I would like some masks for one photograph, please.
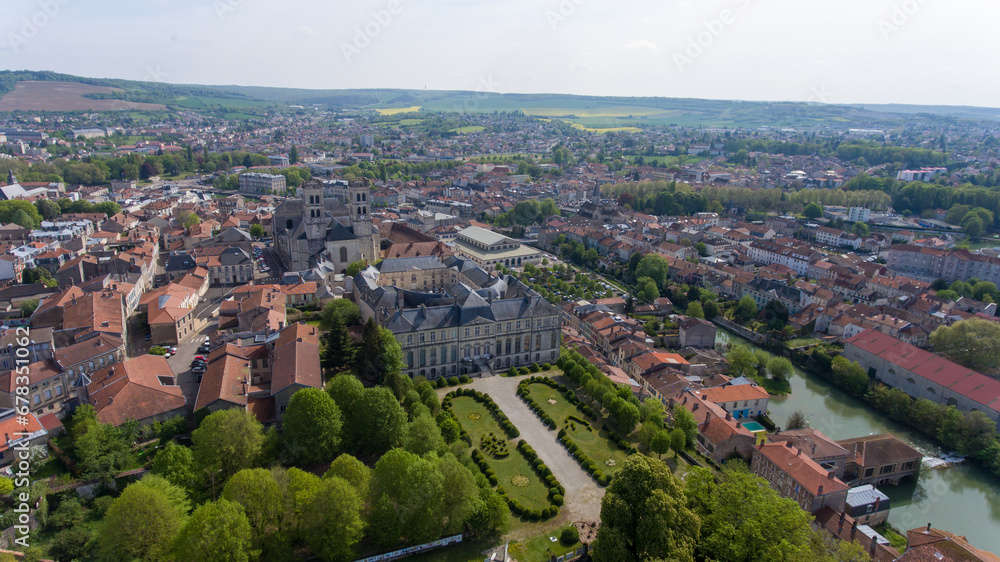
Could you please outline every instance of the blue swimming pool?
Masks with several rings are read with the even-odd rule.
[[[741,424],[747,429],[753,432],[765,431],[765,429],[762,425],[757,422],[753,421],[746,421]]]

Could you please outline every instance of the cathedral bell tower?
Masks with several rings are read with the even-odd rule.
[[[370,203],[369,197],[370,191],[366,182],[352,181],[349,186],[348,191],[350,218],[354,233],[357,238],[370,237],[372,232],[372,223],[369,215]]]
[[[308,240],[323,240],[326,235],[326,227],[329,223],[324,206],[324,194],[322,184],[315,186],[303,187],[302,192],[302,201],[303,205],[302,216],[303,223],[305,224],[306,234]]]

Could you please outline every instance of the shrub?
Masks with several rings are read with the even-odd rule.
[[[521,367],[518,371],[520,375],[525,375],[529,374],[529,369],[526,367]]]
[[[511,367],[506,373],[506,376],[510,377],[514,377],[518,376],[518,371],[515,367]]]
[[[496,486],[498,483],[498,478],[494,475],[489,475],[488,478],[489,482],[491,486]]]
[[[604,477],[604,476],[603,472],[599,470],[595,470],[593,473],[593,476],[598,479],[600,479]]]
[[[550,486],[555,483],[555,479],[553,475],[549,475],[545,477],[545,479],[546,483],[550,485]]]
[[[547,371],[551,370],[551,365],[547,363],[546,363],[541,366],[541,370],[543,371]]]
[[[570,526],[563,530],[560,535],[559,539],[560,543],[566,546],[570,546],[577,543],[579,540],[579,532],[575,526]]]
[[[460,383],[467,383],[471,380],[469,376],[467,375],[461,375],[459,378]]]
[[[552,496],[551,500],[554,505],[559,506],[563,505],[564,501],[564,499],[562,495],[557,494]]]
[[[549,496],[552,497],[556,495],[559,495],[560,493],[559,487],[552,485],[549,489]]]
[[[610,481],[608,477],[609,476],[603,475],[602,476],[598,478],[598,481],[599,485],[607,487]]]
[[[540,520],[542,518],[542,514],[541,510],[537,509],[533,509],[532,511],[531,509],[531,515],[532,519],[536,520]]]
[[[540,366],[536,363],[532,363],[532,365],[530,365],[529,370],[532,373],[536,373],[540,371]]]

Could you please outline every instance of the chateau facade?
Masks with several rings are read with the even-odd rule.
[[[359,274],[356,279],[357,300],[364,319],[373,318],[394,334],[402,348],[407,375],[435,379],[445,376],[503,371],[515,367],[554,362],[559,356],[562,320],[559,310],[515,278],[507,276],[493,276],[470,260],[452,256],[443,261],[435,256],[387,259]]]

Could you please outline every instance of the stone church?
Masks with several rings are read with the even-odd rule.
[[[350,263],[360,260],[376,263],[380,244],[380,235],[378,229],[373,227],[370,215],[370,191],[367,181],[350,182],[347,192],[347,204],[325,193],[325,187],[320,181],[314,180],[300,188],[301,197],[285,200],[276,210],[273,217],[274,238],[278,253],[286,269],[290,271],[302,271],[311,269],[323,262],[333,265],[336,271],[344,271]]]

